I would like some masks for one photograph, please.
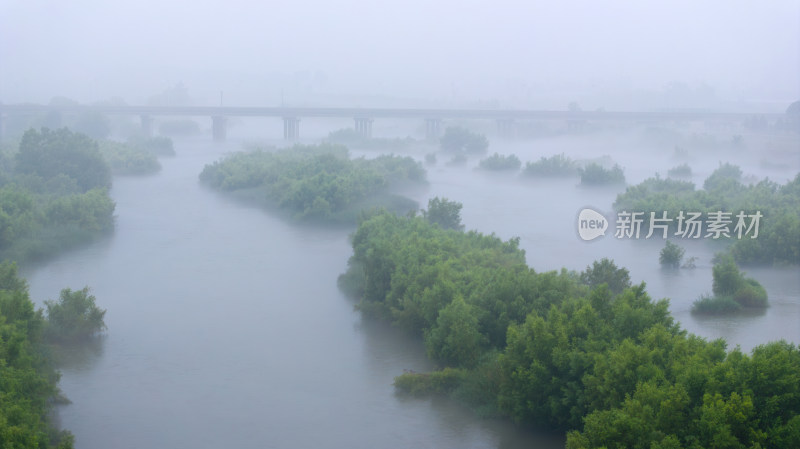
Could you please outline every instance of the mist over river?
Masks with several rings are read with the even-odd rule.
[[[111,236],[22,271],[38,304],[58,296],[60,288],[90,286],[100,306],[106,309],[107,335],[99,346],[71,357],[62,368],[61,388],[72,403],[58,408],[61,426],[75,433],[77,447],[84,448],[352,448],[400,447],[479,448],[563,447],[563,436],[516,429],[508,422],[482,419],[448,400],[411,399],[395,396],[392,380],[405,369],[431,370],[422,343],[383,323],[363,319],[335,284],[351,253],[347,236],[353,229],[295,225],[263,210],[234,201],[199,185],[198,175],[204,166],[241,147],[241,140],[217,145],[201,138],[176,142],[177,157],[162,159],[163,171],[145,178],[115,178],[111,196],[116,202],[116,230]],[[744,269],[766,287],[771,306],[761,315],[702,319],[690,315],[691,302],[711,289],[711,261],[715,248],[704,241],[680,243],[698,260],[696,269],[662,270],[657,259],[663,240],[617,240],[612,231],[598,241],[580,242],[574,229],[578,210],[588,206],[609,212],[619,189],[587,189],[577,186],[578,180],[534,181],[474,171],[474,160],[463,167],[446,167],[443,160],[428,169],[429,189],[415,197],[423,208],[429,197],[442,196],[463,203],[462,218],[467,228],[508,238],[519,236],[529,264],[539,272],[563,268],[580,270],[604,256],[629,269],[633,283],[645,281],[651,298],[670,297],[672,314],[689,331],[710,338],[721,337],[747,351],[759,344],[781,338],[800,343],[800,272],[796,267]],[[643,152],[628,152],[639,145],[629,138],[607,138],[591,145],[575,137],[500,144],[493,141],[489,152],[516,153],[524,162],[564,152],[575,158],[608,155],[625,167],[628,185],[677,165],[666,151],[660,159]],[[717,166],[717,160],[743,161],[743,171],[783,182],[799,170],[767,173],[744,152],[729,160],[715,154],[692,163],[697,185]]]

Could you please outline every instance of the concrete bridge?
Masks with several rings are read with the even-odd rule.
[[[300,137],[300,118],[329,117],[353,117],[354,129],[364,137],[372,137],[372,122],[377,119],[419,119],[424,120],[427,139],[434,139],[440,134],[442,122],[447,119],[483,119],[497,121],[499,136],[510,137],[515,134],[515,120],[563,120],[570,126],[578,126],[589,121],[652,122],[665,121],[728,121],[739,122],[757,115],[770,120],[778,118],[784,114],[739,113],[695,111],[656,111],[634,112],[612,111],[568,111],[501,109],[446,109],[390,108],[316,107],[229,107],[187,106],[104,106],[72,105],[0,104],[0,136],[2,136],[2,123],[4,116],[28,114],[76,114],[92,112],[110,115],[140,116],[143,131],[149,136],[152,132],[153,117],[161,116],[211,117],[212,122],[212,134],[215,141],[225,140],[227,132],[227,118],[232,117],[282,117],[284,124],[284,139],[295,140]]]

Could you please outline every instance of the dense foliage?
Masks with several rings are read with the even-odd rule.
[[[668,240],[660,252],[659,257],[659,263],[662,265],[674,268],[680,267],[685,251],[682,247]]]
[[[766,291],[760,283],[754,279],[745,277],[736,264],[733,258],[729,255],[724,255],[714,265],[712,270],[713,280],[712,292],[714,296],[704,296],[693,304],[693,313],[724,313],[736,311],[745,308],[762,308],[767,307],[768,303]]]
[[[443,198],[436,197],[429,200],[427,210],[422,210],[422,215],[432,224],[436,224],[444,229],[463,230],[464,226],[461,222],[460,212],[463,206],[463,204]]]
[[[517,156],[512,154],[507,156],[501,155],[495,152],[494,154],[484,159],[479,162],[479,167],[484,170],[501,171],[517,171],[521,166],[521,161]]]
[[[16,264],[0,263],[0,444],[3,448],[28,449],[60,448],[64,449],[74,447],[71,433],[57,431],[53,426],[50,413],[52,401],[60,395],[56,385],[59,375],[53,367],[43,342],[43,332],[47,325],[41,310],[36,310],[29,297],[27,284],[17,276]]]
[[[620,294],[627,288],[631,287],[629,272],[626,268],[620,268],[610,259],[604,258],[599,261],[595,261],[580,274],[580,282],[588,287],[593,288],[605,284],[613,294]]]
[[[138,147],[115,141],[105,140],[99,142],[99,148],[102,155],[105,159],[110,167],[113,174],[118,175],[138,175],[151,174],[159,171],[161,166],[155,154],[141,147]]]
[[[61,290],[58,302],[50,300],[45,301],[47,320],[47,325],[45,329],[45,337],[49,340],[59,342],[72,342],[89,339],[106,328],[104,321],[106,311],[96,306],[96,298],[89,293],[89,287],[84,287],[83,289],[74,291],[68,288]]]
[[[673,178],[691,178],[692,174],[691,167],[687,163],[683,163],[668,170],[668,177]]]
[[[537,177],[562,177],[577,176],[579,173],[579,165],[574,161],[562,153],[549,157],[541,157],[539,161],[533,162],[527,162],[523,171],[523,175]]]
[[[625,179],[623,170],[617,163],[610,169],[605,169],[602,165],[595,163],[590,163],[578,170],[581,178],[581,184],[586,186],[599,185],[604,185],[625,184]]]
[[[45,179],[51,179],[63,174],[75,180],[82,192],[95,188],[107,188],[111,186],[111,171],[100,152],[96,141],[83,134],[72,132],[65,128],[54,130],[43,128],[40,132],[33,129],[29,130],[23,135],[16,158],[16,171],[21,174],[28,174],[38,176]]]
[[[406,183],[424,183],[425,172],[419,163],[408,157],[388,156],[384,155],[373,159],[350,159],[346,147],[329,144],[317,146],[307,146],[297,145],[287,150],[276,152],[257,151],[235,154],[205,167],[200,176],[201,181],[219,190],[247,192],[262,203],[275,205],[291,214],[294,219],[333,222],[353,222],[361,210],[377,206],[385,206],[401,212],[412,210],[417,206],[410,200],[390,194],[394,190]]]
[[[488,140],[484,135],[476,133],[462,127],[447,127],[443,135],[440,139],[440,146],[442,150],[460,154],[483,154],[488,148],[489,144]]]
[[[32,130],[27,132],[20,143],[18,152],[12,157],[1,155],[0,160],[12,163],[0,163],[0,259],[23,261],[46,256],[90,239],[113,228],[114,203],[108,195],[110,169],[100,153],[96,142],[83,135],[73,133],[65,129],[54,131],[44,129],[40,132]]]
[[[432,225],[424,217],[379,213],[363,220],[352,238],[353,252],[347,272],[340,277],[340,286],[360,298],[359,308],[366,314],[380,316],[422,337],[429,355],[444,369],[431,373],[406,372],[395,379],[398,390],[415,394],[438,393],[451,395],[475,406],[481,413],[507,416],[522,424],[568,430],[568,448],[599,447],[665,448],[670,447],[765,447],[788,448],[800,446],[800,349],[782,341],[757,347],[749,357],[736,349],[727,354],[723,340],[708,342],[681,329],[669,314],[667,300],[651,301],[642,285],[630,287],[626,272],[607,261],[594,266],[582,275],[565,271],[538,273],[527,267],[516,238],[507,242],[472,231],[461,232]],[[614,294],[600,273],[609,273],[620,292]]]
[[[646,230],[651,212],[660,218],[665,211],[672,221],[668,223],[670,234],[688,238],[682,234],[678,234],[678,214],[682,211],[686,214],[690,212],[701,213],[703,221],[709,217],[709,213],[721,212],[730,213],[729,236],[720,235],[720,239],[733,243],[730,250],[737,262],[744,264],[800,264],[800,174],[783,186],[766,179],[756,184],[746,185],[741,183],[741,170],[735,166],[723,164],[704,181],[704,189],[698,191],[691,182],[657,178],[650,178],[635,186],[628,187],[625,193],[618,195],[613,207],[618,211],[643,212],[645,218],[642,228]],[[754,239],[755,227],[748,235],[747,228],[755,221],[750,217],[760,213],[762,217],[758,221],[758,235]],[[741,239],[736,231],[739,213],[746,215]],[[703,229],[702,236],[706,236],[706,229]]]

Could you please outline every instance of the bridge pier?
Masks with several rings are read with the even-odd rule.
[[[497,120],[498,131],[498,135],[502,138],[509,139],[514,137],[516,129],[515,128],[514,120],[510,118],[503,118]]]
[[[300,119],[296,117],[283,117],[284,125],[284,139],[292,141],[299,139],[299,127]]]
[[[425,121],[425,136],[427,140],[434,140],[438,138],[440,133],[442,119],[428,118]]]
[[[148,138],[152,136],[153,131],[152,129],[153,125],[153,121],[152,116],[144,114],[140,116],[141,122],[141,127],[143,135]]]
[[[227,117],[221,116],[212,116],[212,132],[213,140],[217,142],[225,141],[226,137],[227,130],[226,129]]]
[[[357,133],[363,137],[368,138],[372,138],[372,125],[373,119],[369,118],[363,118],[357,117],[354,119],[355,123],[355,129]]]

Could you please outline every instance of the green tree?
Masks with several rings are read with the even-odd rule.
[[[440,147],[445,151],[460,153],[483,153],[488,149],[489,143],[487,138],[483,135],[475,133],[463,127],[448,127],[443,135],[440,139]]]
[[[614,294],[619,294],[626,288],[631,286],[630,276],[628,270],[624,268],[617,267],[612,259],[604,258],[599,261],[595,261],[580,274],[580,279],[582,283],[592,288],[605,283]]]
[[[17,164],[16,168],[17,172],[37,175],[47,179],[63,174],[73,178],[84,192],[97,187],[111,187],[111,170],[100,153],[96,142],[84,134],[74,133],[65,128],[53,131],[44,127],[41,131],[29,130],[23,135],[16,158]]]
[[[424,335],[429,357],[449,365],[468,367],[475,366],[484,348],[486,339],[479,331],[477,318],[473,307],[465,302],[462,296],[458,295],[453,298],[452,302],[440,311],[434,327]]]
[[[501,155],[495,152],[493,155],[480,161],[479,163],[479,167],[485,170],[501,171],[502,170],[520,170],[521,162],[517,156],[513,154],[506,156]]]
[[[715,263],[712,269],[713,281],[712,292],[717,296],[734,295],[744,284],[744,276],[737,266],[731,255],[724,255],[719,262]]]
[[[668,240],[660,253],[659,260],[660,264],[675,268],[679,267],[683,258],[685,251],[683,248],[673,243]]]
[[[449,200],[445,198],[434,197],[428,201],[428,209],[423,211],[423,215],[431,224],[437,224],[444,229],[450,229],[463,231],[464,226],[461,222],[460,212],[463,206],[461,203]]]
[[[89,287],[84,287],[83,289],[74,291],[68,288],[62,290],[58,301],[45,301],[47,320],[46,335],[51,341],[72,342],[85,339],[93,336],[106,328],[104,318],[106,311],[97,307],[95,296],[89,294]]]

